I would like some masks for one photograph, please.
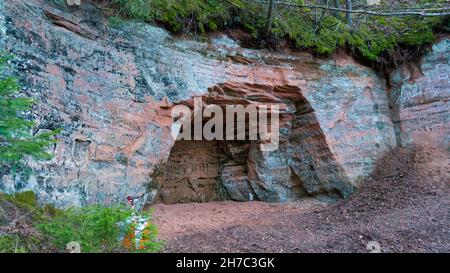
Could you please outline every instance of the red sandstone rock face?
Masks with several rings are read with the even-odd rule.
[[[220,146],[228,150],[229,160],[221,164],[222,173],[219,179],[223,184],[224,188],[229,194],[231,199],[242,201],[255,199],[265,201],[286,201],[300,198],[306,195],[333,194],[345,197],[349,196],[353,189],[349,179],[331,151],[313,108],[303,95],[300,86],[288,85],[277,86],[252,83],[231,82],[210,88],[208,93],[203,96],[204,105],[220,105],[225,111],[226,105],[241,105],[245,106],[254,105],[255,109],[264,105],[268,106],[275,104],[279,106],[280,123],[281,131],[279,147],[276,151],[263,151],[261,147],[262,141],[251,141],[248,150],[244,156],[233,155],[230,151],[230,146],[234,149],[233,143],[221,142]],[[190,100],[182,103],[193,108],[194,102]]]
[[[24,181],[9,179],[10,183],[3,184],[5,192],[19,190],[24,187],[36,190],[41,199],[52,202],[60,206],[77,205],[100,202],[109,203],[121,201],[128,195],[139,194],[145,192],[145,186],[149,181],[149,176],[161,162],[166,161],[173,143],[169,130],[162,128],[171,128],[170,110],[160,108],[160,103],[148,97],[145,103],[137,102],[132,92],[138,89],[141,77],[132,51],[118,45],[122,41],[103,32],[99,26],[90,23],[107,24],[97,9],[79,10],[77,14],[47,4],[47,1],[12,1],[7,3],[4,11],[7,21],[8,36],[6,38],[6,48],[17,54],[20,71],[25,88],[24,93],[34,97],[38,100],[35,111],[40,130],[64,128],[54,149],[55,156],[53,160],[42,164],[32,163],[37,174]],[[82,33],[92,33],[88,37]]]
[[[163,173],[157,179],[158,197],[155,201],[166,203],[177,203],[196,202],[217,201],[222,200],[219,185],[217,181],[219,174],[219,159],[218,144],[214,141],[178,141],[173,148]]]
[[[39,130],[64,128],[54,149],[55,158],[49,162],[31,163],[36,172],[28,180],[1,173],[2,191],[35,190],[41,199],[62,206],[122,202],[127,195],[139,195],[149,191],[161,202],[201,202],[225,198],[242,201],[249,200],[282,201],[323,194],[347,197],[360,180],[371,173],[377,160],[397,144],[395,136],[384,79],[368,68],[358,64],[349,56],[336,56],[327,60],[317,59],[306,53],[288,54],[242,49],[227,38],[219,37],[207,43],[172,38],[166,31],[146,24],[125,23],[117,29],[110,28],[101,11],[88,3],[75,10],[70,10],[65,6],[55,6],[43,0],[13,0],[5,4],[6,30],[5,48],[17,54],[15,64],[25,86],[23,93],[36,98],[38,102],[33,117],[40,123]],[[171,137],[171,106],[181,103],[191,105],[193,96],[202,96],[208,104],[280,104],[281,110],[280,149],[272,152],[262,152],[258,141],[239,143],[225,141],[200,145],[193,143],[176,143]]]

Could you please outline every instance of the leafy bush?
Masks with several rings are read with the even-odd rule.
[[[123,229],[123,223],[132,216],[133,211],[122,206],[108,207],[104,207],[97,205],[81,208],[73,208],[58,212],[55,216],[38,225],[40,231],[49,236],[58,249],[64,249],[67,243],[73,241],[80,243],[82,252],[110,252],[122,249],[119,239],[122,232],[129,233],[134,227],[131,225]],[[148,230],[145,236],[146,241],[141,251],[151,252],[160,250],[162,244],[157,241],[157,229],[153,224],[149,224],[146,229]],[[150,215],[146,214],[147,218],[150,222]]]
[[[23,191],[25,192],[20,192],[16,193],[13,195],[5,196],[7,197],[5,198],[10,200],[15,204],[20,207],[31,208],[35,208],[37,205],[37,201],[36,196],[33,192],[29,191]]]
[[[159,251],[162,247],[162,243],[157,240],[158,232],[156,226],[151,223],[151,212],[146,212],[139,216],[147,218],[148,224],[142,234],[140,248],[125,249],[119,238],[123,235],[130,234],[134,231],[134,224],[125,224],[133,214],[133,210],[124,206],[104,207],[99,205],[95,205],[82,208],[72,208],[65,210],[59,210],[50,205],[39,206],[33,192],[23,192],[10,195],[0,194],[0,216],[4,216],[9,219],[0,222],[0,252],[22,252],[65,251],[67,243],[75,241],[80,244],[82,252],[107,252],[120,251],[153,252]],[[17,225],[11,226],[12,221],[17,221]]]
[[[391,51],[395,49],[398,45],[402,45],[406,47],[412,47],[419,46],[433,42],[435,38],[433,28],[444,23],[446,19],[440,18],[421,18],[411,17],[397,18],[373,17],[369,24],[361,24],[352,35],[348,42],[352,46],[364,57],[375,62],[383,52]]]
[[[311,48],[320,54],[328,54],[334,52],[338,47],[342,47],[350,37],[350,32],[345,23],[343,23],[334,17],[332,16],[324,16],[318,23],[301,16],[291,16],[286,9],[284,16],[281,16],[282,18],[274,20],[274,26],[271,33],[275,33],[280,37],[287,37],[295,42],[295,46],[298,48],[305,49]]]
[[[56,215],[47,221],[38,225],[39,230],[51,238],[57,248],[63,250],[68,242],[75,241],[79,242],[83,251],[88,252],[98,252],[105,251],[109,252],[118,247],[118,238],[120,233],[120,229],[118,223],[131,216],[131,211],[120,207],[106,208],[98,206],[91,206],[84,208],[73,208],[62,211],[58,211]]]
[[[36,207],[37,203],[35,195],[31,192],[25,192],[12,195],[8,195],[0,193],[0,253],[10,252],[15,253],[19,253],[36,252],[44,248],[45,242],[38,232],[30,223],[31,220],[38,219],[41,215],[41,211]]]
[[[28,253],[28,247],[23,244],[24,240],[21,240],[19,237],[15,236],[0,236],[0,253]]]

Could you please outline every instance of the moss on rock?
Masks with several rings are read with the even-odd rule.
[[[363,16],[356,18],[352,30],[346,25],[344,15],[337,16],[331,12],[324,12],[318,15],[317,10],[288,8],[284,6],[278,6],[271,31],[271,44],[276,44],[286,39],[293,41],[294,47],[300,49],[309,49],[319,54],[330,54],[343,47],[347,46],[356,54],[370,61],[378,62],[384,53],[392,51],[398,46],[419,47],[434,41],[434,28],[448,29],[448,17],[385,17]],[[253,38],[263,41],[267,38],[265,34],[267,9],[266,5],[255,1],[229,0],[225,1],[211,0],[207,1],[199,0],[182,0],[178,1],[166,0],[111,0],[121,15],[130,18],[148,21],[156,21],[164,24],[173,32],[186,32],[202,33],[226,28],[241,27],[251,33]],[[419,5],[437,5],[440,1],[420,1]],[[293,4],[304,4],[304,0],[295,0]],[[319,1],[308,1],[308,4],[320,4]]]

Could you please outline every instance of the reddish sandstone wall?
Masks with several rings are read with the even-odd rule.
[[[158,178],[179,155],[179,150],[170,135],[172,122],[171,107],[176,104],[189,101],[195,96],[203,96],[211,103],[279,103],[283,108],[280,150],[262,153],[257,142],[249,144],[247,161],[231,156],[219,165],[219,177],[230,198],[240,200],[284,201],[304,195],[329,194],[347,197],[361,180],[372,172],[376,161],[398,144],[394,128],[401,144],[426,142],[448,145],[448,48],[448,42],[437,45],[421,65],[422,76],[411,81],[404,73],[397,72],[389,102],[385,78],[345,55],[321,59],[306,53],[278,53],[240,48],[235,41],[221,36],[213,38],[207,43],[173,37],[161,28],[134,22],[126,22],[118,27],[110,27],[103,11],[89,2],[77,8],[42,0],[15,0],[6,2],[0,12],[0,46],[16,55],[13,66],[23,85],[22,94],[37,99],[37,104],[28,117],[38,122],[38,132],[62,127],[58,144],[51,150],[56,156],[50,161],[30,164],[34,171],[30,176],[15,176],[3,169],[0,175],[0,191],[12,192],[30,189],[35,191],[41,200],[63,206],[122,202],[126,196],[148,193],[151,197],[162,196],[171,201],[171,182],[178,177],[167,175],[167,183],[157,184]],[[215,162],[214,153],[205,151],[198,153],[192,152],[192,162],[201,161],[197,155],[211,155],[202,161]],[[212,174],[205,177],[207,192],[212,192]],[[223,150],[229,144],[223,143],[217,146]],[[192,194],[181,192],[187,195],[193,201]]]

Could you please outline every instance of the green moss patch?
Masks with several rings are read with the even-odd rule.
[[[330,54],[343,47],[347,47],[359,56],[370,61],[378,62],[383,55],[401,46],[406,47],[420,47],[434,41],[435,37],[434,32],[436,28],[443,29],[448,29],[448,17],[382,17],[354,15],[354,24],[351,29],[346,25],[344,13],[338,14],[331,11],[325,11],[278,6],[271,30],[271,43],[276,45],[286,39],[292,41],[295,48],[311,50],[318,54]],[[267,4],[255,1],[232,0],[111,0],[121,16],[150,22],[154,21],[162,23],[174,32],[193,33],[200,34],[204,32],[236,27],[245,28],[255,39],[264,43],[266,39],[264,33],[267,23]],[[418,1],[417,7],[429,7],[440,4],[440,1]],[[321,1],[310,1],[296,0],[291,3],[304,4],[304,3],[322,5]],[[345,7],[344,1],[341,5]]]

